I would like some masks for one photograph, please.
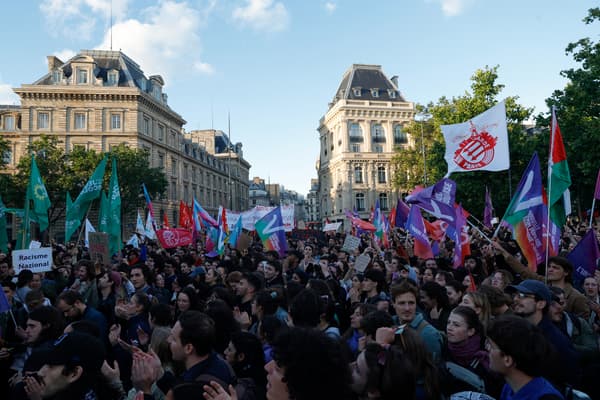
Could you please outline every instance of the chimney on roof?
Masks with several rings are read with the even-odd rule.
[[[398,77],[399,76],[395,75],[390,78],[392,79],[390,79],[396,88],[397,90],[398,86]]]
[[[48,68],[48,72],[51,72],[60,67],[64,64],[62,61],[55,56],[51,55],[52,56],[47,56]]]

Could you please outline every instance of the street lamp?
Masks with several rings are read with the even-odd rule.
[[[421,149],[423,161],[423,166],[424,168],[423,173],[423,177],[424,185],[427,186],[427,168],[425,151],[424,136],[424,131],[423,124],[431,118],[431,114],[426,112],[422,112],[415,115],[415,120],[420,121],[421,129]]]

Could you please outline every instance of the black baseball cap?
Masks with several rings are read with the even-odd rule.
[[[91,335],[79,332],[73,332],[69,333],[65,333],[54,342],[48,350],[42,350],[44,363],[50,365],[58,365],[81,366],[86,374],[94,374],[99,373],[102,365],[106,356],[103,343],[97,338]]]

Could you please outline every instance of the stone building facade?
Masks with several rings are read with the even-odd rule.
[[[319,188],[318,197],[320,216],[321,220],[345,221],[345,210],[356,210],[362,219],[369,218],[371,210],[379,199],[381,209],[387,212],[396,204],[397,194],[392,185],[392,173],[391,160],[395,151],[410,146],[411,139],[404,130],[403,126],[413,119],[416,112],[414,103],[405,100],[398,88],[397,77],[388,78],[379,65],[354,64],[345,73],[327,112],[320,120],[318,129],[320,144],[318,171]]]
[[[21,106],[0,106],[0,135],[10,141],[11,151],[3,156],[8,161],[7,172],[14,173],[20,158],[27,151],[27,146],[42,135],[56,136],[68,152],[77,145],[104,153],[121,144],[149,150],[151,166],[164,169],[169,187],[163,197],[153,200],[155,212],[166,213],[171,222],[177,221],[179,199],[190,203],[194,196],[210,212],[216,213],[219,205],[231,205],[235,211],[248,209],[248,180],[250,164],[243,158],[241,142],[233,145],[223,138],[222,132],[213,130],[202,134],[186,133],[182,127],[187,121],[169,106],[167,94],[163,92],[164,80],[158,75],[146,77],[138,64],[120,51],[83,50],[65,63],[53,56],[48,56],[48,72],[32,84],[24,84],[12,90],[20,97]]]

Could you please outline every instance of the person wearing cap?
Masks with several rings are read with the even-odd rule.
[[[533,325],[524,319],[511,315],[503,315],[492,321],[487,332],[487,338],[485,346],[489,354],[489,364],[492,371],[502,376],[506,383],[503,388],[499,400],[532,400],[545,399],[560,400],[564,397],[549,381],[542,377],[544,361],[548,362],[547,357],[551,350],[547,341],[542,333]]]
[[[584,318],[588,318],[590,311],[585,296],[575,289],[572,285],[573,266],[568,259],[558,256],[548,258],[548,265],[547,278],[549,286],[557,286],[563,289],[565,293],[566,303],[565,310]],[[514,272],[520,275],[522,279],[533,279],[541,281],[545,281],[545,276],[532,271],[513,256],[498,243],[493,241],[494,247],[502,253],[507,263]]]
[[[522,281],[519,285],[512,285],[507,287],[507,292],[513,296],[513,303],[512,307],[515,314],[527,320],[534,325],[538,327],[544,336],[557,352],[560,359],[560,365],[563,373],[554,380],[560,380],[560,384],[567,382],[571,384],[577,382],[578,376],[578,357],[572,343],[552,322],[549,316],[549,308],[552,302],[552,295],[550,290],[543,282],[532,279]]]
[[[85,400],[96,399],[101,375],[101,368],[105,358],[105,350],[99,339],[87,334],[75,332],[63,335],[55,341],[49,349],[44,352],[44,364],[36,375],[29,375],[24,378],[25,391],[30,398],[72,400]]]

